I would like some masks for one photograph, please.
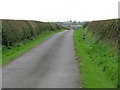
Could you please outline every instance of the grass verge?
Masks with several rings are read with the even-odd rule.
[[[30,49],[37,45],[38,44],[42,42],[54,34],[58,32],[61,32],[59,31],[53,31],[49,32],[44,32],[39,36],[38,36],[33,40],[26,40],[22,43],[13,47],[10,48],[12,49],[8,49],[8,48],[3,46],[2,49],[3,53],[2,51],[2,63],[0,63],[0,64],[4,65],[17,57],[26,52]]]
[[[117,50],[114,45],[110,42],[106,40],[104,41],[97,42],[98,40],[98,36],[95,35],[86,29],[80,29],[82,30],[78,30],[74,31],[74,42],[75,46],[76,56],[79,62],[80,74],[80,78],[82,82],[82,87],[85,88],[116,88],[118,85],[118,59]]]

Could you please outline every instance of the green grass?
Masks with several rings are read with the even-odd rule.
[[[3,46],[2,49],[3,53],[2,54],[2,65],[3,65],[9,62],[19,56],[24,53],[38,44],[39,44],[54,34],[60,31],[52,31],[50,32],[44,32],[39,36],[38,36],[33,40],[26,40],[22,43],[19,45],[17,45],[11,48],[12,49],[8,49],[8,48]]]
[[[98,36],[94,35],[89,31],[86,30],[88,29],[80,29],[82,30],[78,30],[74,31],[74,41],[76,53],[76,56],[79,62],[80,73],[80,77],[82,85],[82,87],[87,88],[116,88],[118,85],[118,59],[117,50],[114,45],[115,44],[106,40],[98,42]]]

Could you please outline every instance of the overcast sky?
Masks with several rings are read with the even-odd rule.
[[[0,19],[21,19],[30,20],[47,21],[67,21],[71,20],[84,21],[98,20],[109,19],[117,18],[118,16],[118,1],[120,0],[0,0]]]

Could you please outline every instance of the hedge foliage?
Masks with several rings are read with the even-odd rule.
[[[95,21],[91,22],[86,26],[88,26],[88,30],[93,31],[91,32],[98,34],[100,37],[100,39],[104,39],[102,38],[106,39],[105,38],[108,39],[109,39],[116,42],[118,39],[118,32],[119,34],[118,26],[120,26],[120,23],[118,23],[118,19],[110,19],[112,20],[107,20]]]
[[[49,32],[62,29],[63,27],[60,26],[55,23],[49,22],[43,22],[33,21],[17,20],[2,20],[2,45],[7,46],[13,46],[19,43],[21,43],[25,40],[27,39],[32,40],[37,36],[44,32]]]

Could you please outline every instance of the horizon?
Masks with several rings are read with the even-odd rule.
[[[74,20],[62,21],[41,21],[37,20],[25,19],[0,19],[1,20],[16,20],[20,21],[18,20],[25,21],[23,20],[27,21],[25,20],[32,21],[45,22],[71,22],[69,21],[75,22],[73,21],[80,22],[86,22],[99,21],[109,20],[116,19],[120,19],[120,18],[110,18],[108,19],[100,19],[88,21],[82,21]]]

